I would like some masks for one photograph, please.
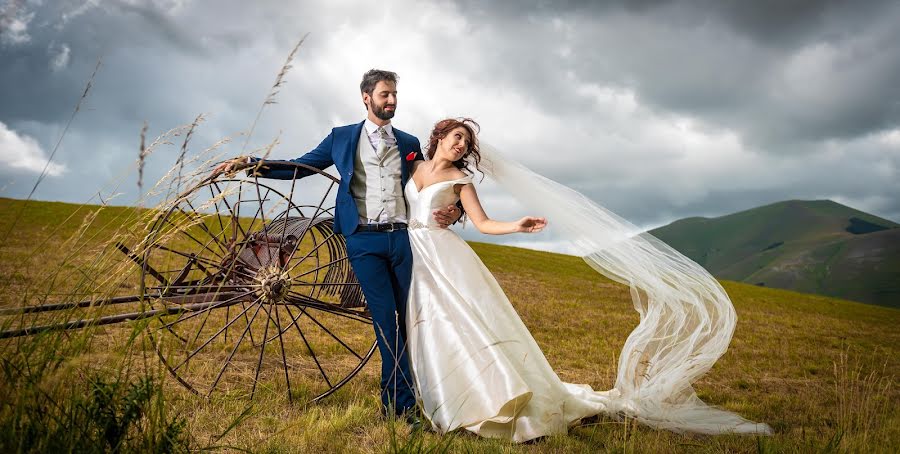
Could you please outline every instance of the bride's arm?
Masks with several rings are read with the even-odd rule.
[[[460,199],[465,210],[469,218],[479,231],[486,234],[500,235],[520,232],[525,233],[536,233],[541,231],[546,225],[546,218],[532,217],[527,216],[513,222],[505,222],[490,219],[485,212],[480,202],[473,184],[469,183],[462,186],[460,193]]]

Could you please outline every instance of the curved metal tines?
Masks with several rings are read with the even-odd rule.
[[[333,293],[339,292],[340,296],[340,306],[343,308],[361,308],[366,306],[366,300],[359,285],[324,286]],[[354,273],[348,259],[334,263],[328,267],[328,271],[323,279],[327,283],[352,282],[358,282],[357,278]],[[344,257],[347,255],[346,250],[346,243],[343,236],[333,236],[327,243],[330,257]]]
[[[341,257],[341,260],[332,260],[322,280],[323,285],[317,287],[314,296],[318,297],[323,295],[332,296],[338,295],[340,299],[340,306],[344,308],[360,308],[365,307],[365,299],[348,259],[347,260],[346,242],[344,236],[333,234],[333,220],[328,217],[327,229],[316,229],[322,234],[324,245],[330,258]]]
[[[311,226],[320,230],[324,227],[328,233],[333,233],[333,218],[329,216],[324,216],[313,218],[309,218],[301,216],[293,216],[285,218],[278,218],[271,221],[264,229],[267,234],[276,236],[280,238],[282,234],[299,238]]]

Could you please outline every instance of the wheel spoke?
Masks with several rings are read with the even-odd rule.
[[[305,315],[313,321],[317,325],[360,360],[364,359],[360,355],[338,337],[330,330],[326,328],[323,324],[306,312],[305,308],[297,308],[301,311],[295,318],[289,306],[285,306],[286,309],[292,320],[291,324],[296,324],[299,319],[302,315]],[[284,329],[289,330],[290,325]]]
[[[222,201],[228,209],[228,211],[231,215],[232,223],[232,236],[231,240],[232,244],[235,244],[237,239],[237,233],[239,230],[245,239],[247,234],[240,225],[239,221],[240,199],[240,190],[241,184],[239,184],[238,191],[238,204],[236,204],[237,214],[228,202],[226,197],[216,181],[209,186],[214,187],[218,190],[220,195],[222,195]]]
[[[293,266],[286,271],[290,272],[294,270],[300,264],[323,245],[327,243],[327,240],[337,235],[336,233],[332,233],[313,248]],[[292,256],[284,263],[290,263],[290,259],[292,258],[293,254],[292,252]]]
[[[292,285],[307,286],[311,286],[315,287],[320,286],[357,286],[361,285],[357,282],[348,282],[326,283],[306,282],[300,281],[302,282],[292,282]]]
[[[251,401],[255,393],[255,391],[258,383],[260,370],[261,370],[265,349],[268,342],[266,340],[269,326],[271,319],[270,305],[265,303],[259,303],[261,308],[262,306],[266,313],[266,318],[263,336],[260,348],[260,352],[256,369],[251,394]]]
[[[219,235],[215,235],[210,231],[203,218],[199,213],[199,212],[190,201],[187,197],[184,200],[190,207],[197,216],[198,224],[213,240],[215,240],[221,251],[225,253],[227,248],[218,239]],[[180,206],[179,210],[187,216],[190,217],[192,216],[182,208]]]
[[[218,331],[211,337],[205,341],[202,345],[190,353],[183,361],[172,369],[176,371],[201,350],[204,348],[224,331],[228,327],[232,325],[239,317],[247,312],[247,311],[254,306],[252,305],[244,309],[244,311],[233,319],[228,322],[225,326]],[[249,323],[248,326],[249,329]]]
[[[240,226],[240,220],[239,216],[240,206],[242,202],[242,198],[243,192],[241,188],[244,182],[242,181],[239,186],[238,195],[238,200],[236,204],[238,215],[235,222]],[[260,201],[260,208],[254,213],[254,217],[252,218],[247,230],[251,230],[262,208],[262,204]],[[236,256],[246,249],[247,245],[247,240],[251,237],[246,232],[241,247],[236,253]],[[254,247],[250,247],[250,251],[251,251],[259,264],[263,263]],[[258,192],[258,180],[255,185]]]
[[[244,231],[240,224],[240,214],[241,204],[243,193],[242,189],[243,187],[243,180],[238,185],[238,190],[237,199],[234,210],[232,210],[232,221],[233,225],[232,230],[232,244],[237,245],[237,240],[236,233],[239,228],[245,239],[249,237],[248,232]]]
[[[204,285],[199,284],[200,281],[191,281],[197,283],[194,285],[176,285],[161,287],[147,287],[154,290],[165,289],[173,289],[177,290],[182,289],[191,289],[199,291],[195,293],[187,293],[191,294],[210,293],[210,291],[217,292],[223,290],[244,290],[251,287],[256,287],[256,284],[239,284],[241,285],[226,284],[216,285],[218,284]]]
[[[227,345],[228,339],[228,328],[227,325],[224,333],[223,340]],[[230,307],[232,306],[228,305],[230,306],[226,306],[226,314],[225,318],[227,321],[230,317]],[[196,341],[196,340],[197,339],[193,340]]]
[[[167,215],[164,220],[169,224],[176,229],[176,231],[183,234],[188,237],[199,245],[204,249],[208,251],[219,258],[224,258],[220,254],[216,252],[211,249],[205,244],[183,229],[181,229],[171,221],[168,219]]]
[[[303,332],[300,328],[298,324],[295,323],[294,326],[301,337],[303,341],[310,353],[315,363],[319,369],[322,375],[329,387],[334,387],[318,360],[312,347],[307,340]]]
[[[305,307],[315,309],[365,323],[371,323],[371,320],[361,313],[356,311],[342,308],[333,304],[322,302],[311,297],[305,295],[289,292],[289,294],[285,299],[288,303],[293,304],[299,307]]]
[[[288,365],[286,357],[284,343],[283,332],[281,328],[280,317],[279,312],[277,307],[272,309],[275,310],[276,316],[275,324],[277,329],[279,333],[278,337],[281,351],[283,368],[284,370],[287,389],[287,393],[289,402],[292,402],[292,392],[289,376]],[[289,315],[290,313],[289,309],[288,311]]]
[[[356,375],[365,365],[374,353],[377,346],[376,342],[373,341],[368,351],[365,356],[354,369],[347,374],[342,380],[325,392],[314,398],[312,402],[318,402],[334,393]]]
[[[249,331],[252,324],[258,314],[262,304],[256,304],[257,308],[243,332],[220,370],[215,380],[209,389],[208,396],[214,390],[230,363],[234,355],[237,351],[243,339],[248,331]]]
[[[259,198],[258,200],[249,199],[244,202],[249,202],[258,201],[258,207],[254,214],[253,218],[251,220],[249,228],[252,228],[256,221],[261,218],[263,227],[265,226],[265,217],[263,207],[263,202],[267,200],[259,195],[259,185],[258,180],[254,177],[256,191]]]
[[[308,218],[309,222],[301,233],[298,237],[298,247],[291,251],[291,253],[288,258],[285,262],[285,268],[289,264],[300,245],[304,236],[308,230],[312,228],[314,221],[321,212],[321,209],[330,192],[334,186],[335,182],[332,181],[322,198],[314,213],[312,217]],[[308,254],[304,259],[310,255]],[[300,262],[304,261],[302,258]]]
[[[204,310],[209,311],[213,309],[221,307],[229,303],[232,303],[241,298],[251,295],[254,291],[248,291],[246,292],[232,297],[224,301],[222,301],[217,303]],[[197,311],[199,312],[191,312],[188,316],[184,317],[180,317],[172,322],[162,326],[161,328],[169,329],[176,324],[188,320],[201,314],[203,312]]]
[[[292,204],[293,194],[297,180],[297,174],[298,168],[295,168],[291,184],[291,187],[287,197],[288,207],[284,214],[284,219],[283,224],[282,231],[279,243],[279,261],[281,258],[280,252],[284,245],[284,241],[286,236],[290,211]],[[280,264],[283,269],[284,265]]]
[[[155,245],[150,247],[151,248],[173,253],[174,254],[182,256],[189,259],[193,258],[201,262],[205,262],[207,265],[214,266],[218,268],[220,264],[214,261],[204,257],[190,254],[173,249],[163,245]]]
[[[194,336],[190,341],[186,343],[186,348],[190,348],[191,346],[195,344],[207,322],[209,318],[210,314],[212,314],[212,310],[204,311],[205,315],[201,324]],[[226,321],[229,319],[226,315]]]
[[[214,192],[213,193],[212,185],[207,185],[208,190],[209,189],[211,196],[210,200],[212,200],[216,210],[216,218],[219,222],[221,231],[224,232],[226,230],[223,222],[222,221],[221,210],[220,210],[217,198]]]
[[[252,328],[249,333],[250,337],[251,343],[255,348],[257,345],[253,336]],[[249,325],[250,323],[249,316],[247,316],[245,312],[243,315],[245,322]],[[241,307],[246,309],[245,302],[241,302]]]
[[[292,279],[296,279],[307,275],[345,260],[348,260],[348,257],[344,256],[322,265],[310,270],[304,272],[296,276],[292,276]]]

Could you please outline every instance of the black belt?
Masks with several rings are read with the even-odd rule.
[[[391,232],[397,230],[402,230],[407,229],[407,224],[400,222],[393,223],[364,224],[359,224],[356,231],[363,232]]]

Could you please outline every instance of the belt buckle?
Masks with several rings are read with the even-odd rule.
[[[394,223],[387,223],[387,228],[384,230],[382,230],[388,232],[392,232],[396,229],[394,227]]]

